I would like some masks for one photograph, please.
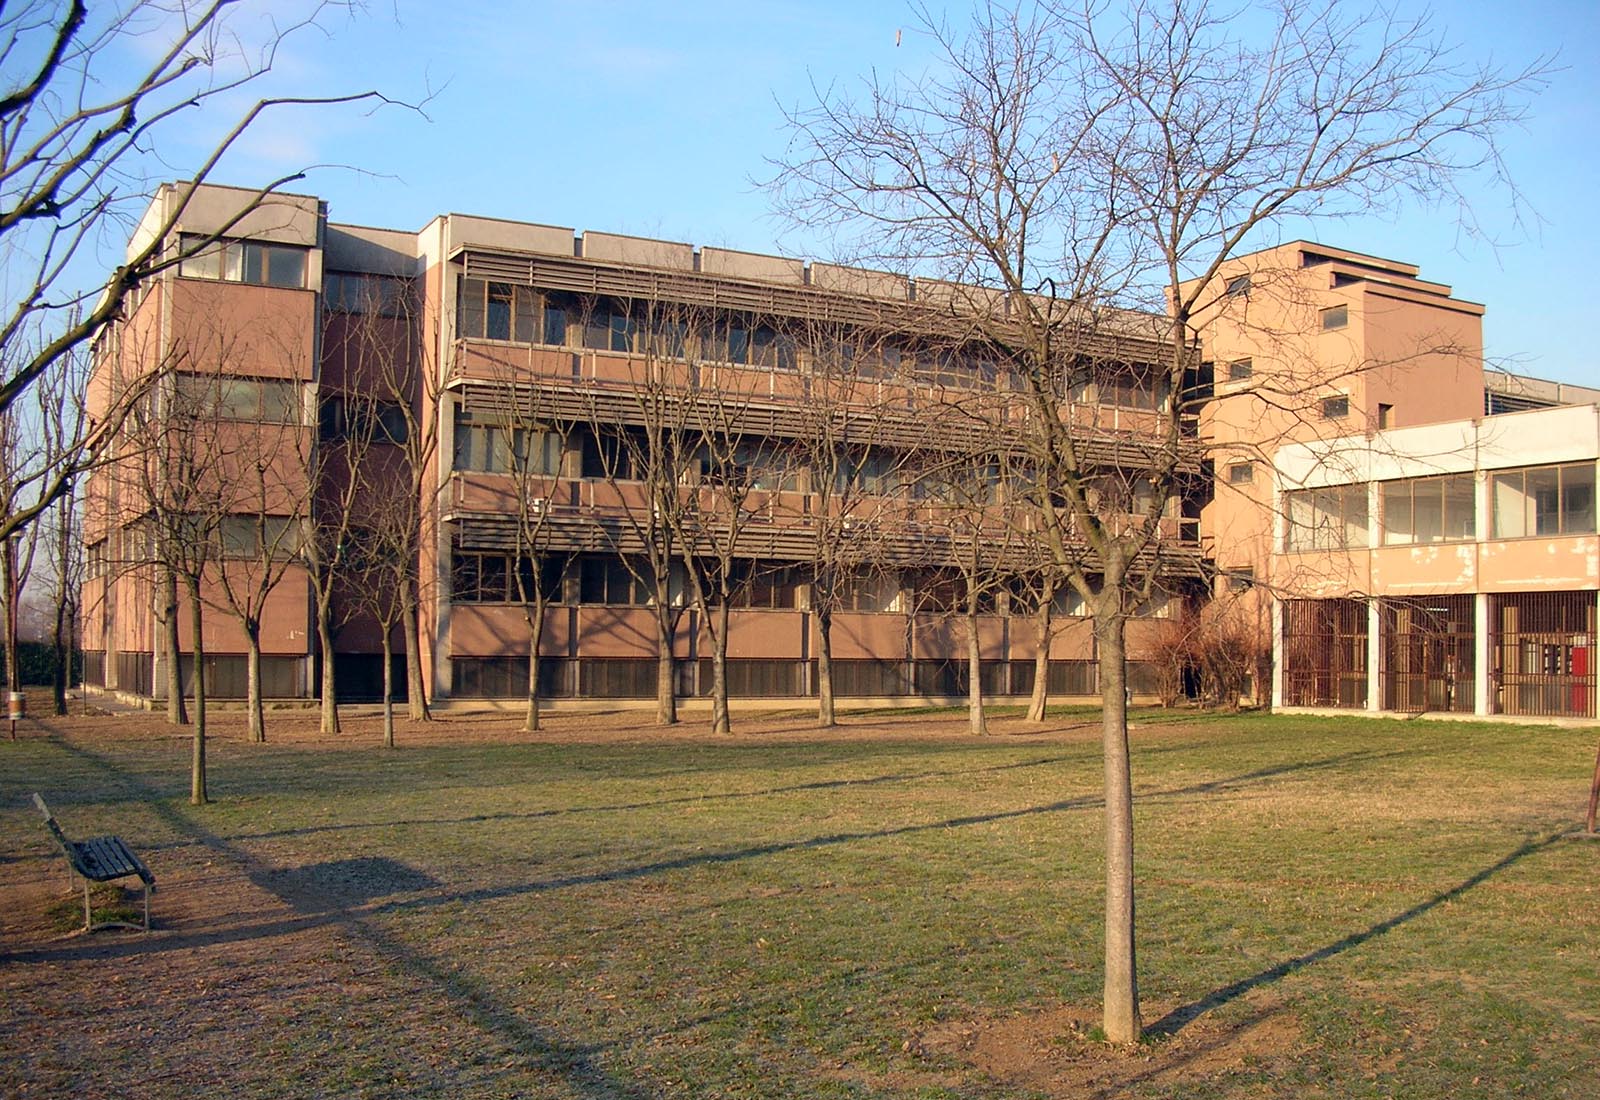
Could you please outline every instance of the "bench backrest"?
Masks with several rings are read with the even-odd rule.
[[[72,851],[71,844],[39,793],[34,793],[32,797],[35,804],[43,816],[46,828],[61,846],[70,856]]]
[[[35,805],[44,817],[45,826],[75,870],[82,873],[84,869],[80,855],[75,844],[67,838],[40,794],[36,792],[32,797]]]

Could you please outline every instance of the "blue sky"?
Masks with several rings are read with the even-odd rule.
[[[332,93],[376,87],[400,99],[430,98],[425,117],[400,109],[296,110],[267,119],[223,166],[219,180],[244,184],[304,164],[322,164],[301,187],[328,199],[334,220],[415,229],[436,213],[456,211],[764,251],[817,255],[816,242],[782,234],[765,194],[752,184],[786,142],[779,107],[808,98],[811,83],[849,82],[870,71],[919,70],[930,56],[905,5],[877,0],[742,2],[435,3],[416,0],[375,0],[366,15],[293,40],[278,62],[277,87]],[[1487,303],[1487,352],[1498,364],[1536,376],[1600,385],[1587,282],[1600,249],[1595,196],[1600,141],[1600,4],[1590,1],[1512,4],[1465,0],[1441,4],[1433,15],[1468,58],[1517,67],[1540,55],[1557,54],[1561,69],[1535,102],[1528,126],[1505,137],[1511,169],[1535,219],[1516,223],[1507,194],[1489,190],[1473,198],[1474,213],[1496,240],[1463,239],[1450,211],[1409,208],[1397,219],[1353,219],[1313,230],[1325,242],[1418,263],[1425,278],[1452,284],[1458,297]],[[959,21],[969,8],[959,3],[948,10]],[[264,4],[281,15],[292,3]],[[189,130],[197,148],[207,131]]]

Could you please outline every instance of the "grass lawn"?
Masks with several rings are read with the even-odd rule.
[[[369,721],[341,740],[319,740],[304,717],[279,717],[272,744],[248,745],[230,715],[213,749],[213,806],[187,805],[187,741],[156,721],[121,718],[70,719],[0,746],[0,1095],[630,1097],[1592,1097],[1600,1094],[1600,843],[1562,837],[1581,824],[1596,730],[1261,716],[1144,716],[1134,734],[1140,970],[1149,1043],[1130,1053],[1093,1042],[1100,977],[1100,763],[1097,732],[1072,714],[1041,734],[1011,720],[986,740],[964,736],[960,714],[857,717],[838,736],[807,734],[796,720],[747,718],[727,740],[627,727],[640,719],[553,717],[550,737],[529,742],[509,720],[463,719],[402,732],[402,750],[384,753]],[[69,833],[116,832],[145,854],[159,880],[153,932],[64,937],[66,881],[26,796],[42,790]]]

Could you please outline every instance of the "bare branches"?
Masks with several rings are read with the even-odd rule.
[[[1193,420],[1199,327],[1215,322],[1223,266],[1291,216],[1316,219],[1398,206],[1402,201],[1453,202],[1467,230],[1463,181],[1484,173],[1505,183],[1498,134],[1519,119],[1549,64],[1544,58],[1512,71],[1463,64],[1429,24],[1316,0],[1284,0],[1262,11],[1269,33],[1246,39],[1239,11],[1214,9],[1206,0],[1136,0],[1132,5],[1046,0],[1012,7],[983,5],[969,28],[953,29],[922,12],[922,24],[941,54],[932,76],[867,78],[856,95],[828,87],[788,114],[793,138],[771,184],[780,211],[795,226],[834,234],[848,255],[898,267],[922,275],[959,280],[969,306],[985,289],[1001,293],[1001,309],[967,311],[1016,384],[1008,403],[1022,408],[1031,532],[1058,575],[1082,597],[1095,618],[1105,717],[1107,856],[1106,1033],[1119,1042],[1136,1039],[1140,1030],[1133,958],[1131,775],[1126,727],[1126,621],[1184,554],[1174,512],[1204,448]],[[1157,344],[1142,355],[1115,338],[1143,327]],[[1091,448],[1109,420],[1120,443]]]
[[[150,173],[168,176],[173,170],[150,153],[186,120],[267,74],[283,39],[306,28],[335,4],[318,4],[304,20],[280,28],[253,51],[228,23],[235,0],[216,0],[178,13],[147,1],[92,12],[76,1],[63,10],[52,4],[31,3],[0,13],[0,50],[12,61],[30,60],[27,78],[0,95],[0,241],[8,257],[4,312],[0,319],[0,410],[6,409],[60,357],[95,337],[121,310],[124,299],[142,282],[229,232],[255,204],[243,204],[237,217],[211,237],[171,248],[171,235],[197,187],[262,114],[283,107],[388,101],[372,91],[347,95],[267,97],[247,109],[198,163],[183,171],[189,178],[154,222],[140,225],[126,257],[104,284],[86,289],[69,285],[70,264],[97,243],[112,222],[132,226],[155,192]],[[156,44],[151,59],[129,76],[113,69],[131,45]],[[260,188],[258,200],[301,177],[296,172]],[[30,333],[44,334],[24,349]]]

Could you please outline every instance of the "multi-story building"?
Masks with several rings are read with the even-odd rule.
[[[1480,305],[1453,298],[1449,286],[1423,281],[1414,266],[1301,241],[1242,257],[1220,275],[1204,337],[1207,358],[1214,363],[1215,393],[1203,416],[1216,472],[1216,493],[1201,515],[1201,535],[1222,580],[1271,638],[1274,705],[1525,715],[1595,716],[1594,640],[1597,581],[1594,500],[1596,390],[1484,370]]]
[[[548,698],[642,698],[657,692],[658,654],[670,646],[677,694],[705,695],[714,632],[727,637],[727,678],[735,697],[793,699],[817,692],[817,655],[827,641],[841,697],[950,698],[966,691],[972,637],[986,694],[1025,696],[1043,668],[1055,696],[1095,694],[1094,635],[1070,591],[1056,592],[1041,663],[1025,521],[1012,512],[1027,465],[1014,441],[1022,413],[1004,364],[982,337],[1005,301],[929,280],[688,244],[447,213],[415,233],[334,223],[316,197],[276,195],[249,211],[253,193],[206,186],[180,211],[169,247],[219,239],[151,276],[96,346],[95,410],[130,409],[116,459],[94,474],[86,526],[90,563],[83,627],[91,683],[147,699],[165,690],[162,622],[173,605],[182,667],[201,623],[213,693],[242,696],[253,634],[268,696],[306,698],[319,691],[318,663],[332,652],[341,698],[373,697],[384,630],[363,569],[395,509],[413,533],[417,653],[433,700],[526,696],[532,592],[549,600],[540,635],[540,693]],[[1137,682],[1144,658],[1172,653],[1173,620],[1208,593],[1251,624],[1263,657],[1257,683],[1280,705],[1594,715],[1596,391],[1484,371],[1480,305],[1461,301],[1409,265],[1302,241],[1241,257],[1221,273],[1200,322],[1193,474],[1160,523],[1162,589],[1129,628]],[[1085,336],[1084,355],[1115,367],[1070,389],[1063,404],[1087,455],[1137,503],[1140,464],[1160,426],[1163,319],[1126,313]],[[341,564],[320,643],[316,561],[331,527]],[[200,616],[163,579],[174,556],[193,566]],[[179,191],[159,194],[145,226],[167,224]],[[695,582],[718,589],[696,609]]]
[[[1600,455],[1600,407],[1593,403],[1485,416],[1282,447],[1274,462],[1274,575],[1287,578],[1277,606],[1275,705],[1589,719],[1596,716],[1596,624],[1600,603],[1600,540],[1596,534],[1595,473]]]
[[[433,699],[526,696],[530,628],[524,609],[534,585],[551,601],[539,641],[545,697],[648,697],[656,691],[657,653],[670,644],[681,696],[707,692],[710,631],[724,630],[734,696],[787,699],[816,693],[823,543],[831,541],[829,635],[837,693],[846,697],[950,698],[966,691],[970,635],[987,693],[1026,696],[1042,666],[1056,695],[1095,692],[1095,642],[1070,593],[1058,593],[1043,666],[1025,582],[1032,559],[1013,516],[1017,400],[973,319],[1006,305],[963,287],[774,256],[448,213],[414,233],[331,223],[317,198],[281,194],[235,221],[250,193],[208,186],[178,217],[172,245],[219,235],[221,241],[155,274],[97,346],[95,403],[102,416],[141,378],[151,387],[136,408],[157,429],[185,416],[183,460],[175,440],[124,440],[131,459],[96,473],[86,527],[92,564],[83,629],[93,683],[146,698],[163,691],[161,512],[216,514],[191,533],[209,555],[196,572],[211,691],[242,695],[249,635],[229,586],[254,592],[268,694],[301,698],[318,690],[314,571],[301,563],[342,505],[358,511],[342,538],[368,556],[386,504],[417,505],[418,651]],[[1077,388],[1069,407],[1086,455],[1122,483],[1156,429],[1162,325],[1143,315],[1119,315],[1086,339],[1114,370]],[[342,698],[371,697],[383,634],[357,581],[336,592],[332,644]],[[1163,594],[1142,607],[1129,635],[1133,654],[1202,577],[1199,549],[1182,540],[1176,500],[1161,523]],[[725,628],[697,613],[689,596],[696,580],[720,588],[704,605],[727,610]],[[962,568],[980,558],[1014,574],[1002,585]],[[193,616],[180,611],[179,653],[192,653]],[[179,193],[166,188],[148,220],[157,225]],[[189,504],[164,487],[183,469]],[[653,570],[651,555],[665,548],[676,564]]]

